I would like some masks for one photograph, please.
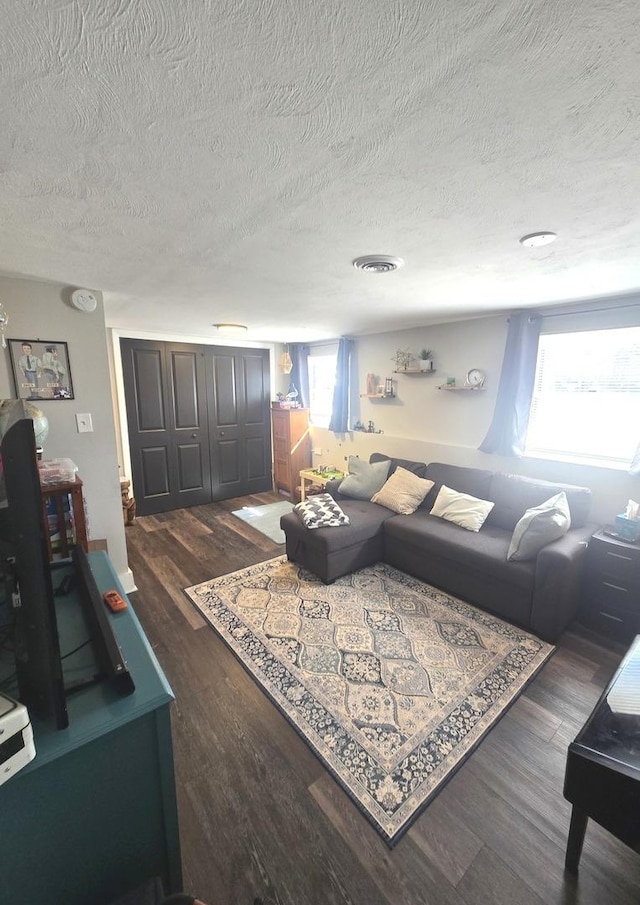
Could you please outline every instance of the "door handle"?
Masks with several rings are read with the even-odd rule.
[[[220,434],[220,436],[225,436],[225,432],[223,431],[221,431]]]
[[[193,432],[195,433],[192,433],[191,438],[196,439],[197,437],[197,433]]]

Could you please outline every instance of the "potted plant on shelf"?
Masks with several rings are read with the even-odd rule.
[[[433,369],[432,351],[429,349],[423,348],[419,354],[419,366],[421,371],[429,371]]]

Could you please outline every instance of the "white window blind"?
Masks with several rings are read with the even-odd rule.
[[[535,382],[526,443],[526,455],[618,468],[628,468],[640,441],[640,326],[620,328],[541,334],[540,338]]]
[[[308,358],[309,386],[309,413],[311,423],[319,427],[328,427],[331,415],[336,372],[337,352],[337,346],[332,345],[328,347],[316,347],[311,349]]]

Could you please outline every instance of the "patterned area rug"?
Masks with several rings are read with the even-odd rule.
[[[186,589],[192,601],[330,770],[390,845],[394,844],[419,813],[482,739],[550,656],[555,648],[527,633],[381,563],[327,585],[283,556]]]

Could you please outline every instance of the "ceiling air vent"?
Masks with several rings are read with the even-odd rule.
[[[400,268],[404,265],[403,259],[395,256],[385,255],[381,254],[379,255],[367,255],[356,258],[353,262],[354,267],[367,273],[386,273],[394,271]]]

